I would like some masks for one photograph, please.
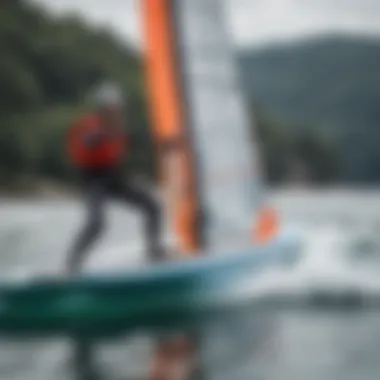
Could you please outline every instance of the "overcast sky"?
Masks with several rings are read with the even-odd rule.
[[[237,43],[241,45],[263,44],[302,37],[312,34],[324,33],[330,31],[345,31],[351,33],[375,34],[380,37],[380,0],[226,0],[232,29]],[[137,44],[140,44],[139,21],[139,0],[28,0],[45,4],[51,10],[58,13],[71,12],[78,12],[94,23],[109,26],[117,33]]]

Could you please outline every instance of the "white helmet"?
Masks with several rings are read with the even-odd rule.
[[[97,87],[93,95],[93,101],[97,107],[102,107],[110,105],[124,106],[124,100],[123,93],[121,89],[117,84],[109,82],[105,82],[107,83],[103,83]]]

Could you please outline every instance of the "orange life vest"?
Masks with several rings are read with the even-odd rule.
[[[90,114],[82,117],[70,128],[68,136],[68,155],[74,165],[81,168],[107,168],[115,166],[122,162],[127,150],[127,138],[122,132],[118,133],[107,134],[103,124],[99,116]],[[100,138],[98,142],[92,146],[85,141],[94,136],[104,133],[104,137]]]

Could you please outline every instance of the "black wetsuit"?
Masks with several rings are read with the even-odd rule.
[[[75,272],[79,270],[90,248],[100,236],[105,227],[104,209],[107,201],[113,199],[121,201],[128,205],[135,207],[143,212],[145,219],[145,236],[147,247],[148,258],[152,261],[158,261],[163,259],[163,249],[160,241],[161,235],[161,220],[160,209],[155,199],[150,193],[139,187],[126,177],[122,171],[118,169],[111,169],[101,170],[89,170],[83,171],[84,189],[85,202],[87,211],[85,226],[78,236],[70,253],[69,258],[68,265],[70,272]]]

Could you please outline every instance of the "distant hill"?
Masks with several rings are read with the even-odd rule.
[[[335,142],[339,150],[340,162],[340,179],[347,181],[380,181],[380,39],[360,37],[332,36],[259,50],[247,50],[242,52],[240,57],[246,89],[254,102],[278,119],[286,122],[283,124],[294,130],[310,129],[321,134]]]
[[[28,187],[28,183],[47,178],[62,181],[76,180],[76,173],[68,162],[65,149],[65,137],[68,126],[77,115],[88,108],[87,95],[98,81],[111,78],[122,85],[128,96],[128,127],[135,141],[127,164],[131,171],[151,175],[155,172],[145,92],[144,68],[139,55],[108,31],[92,27],[78,17],[54,17],[28,0],[3,0],[0,9],[0,52],[0,125],[0,188]],[[273,183],[297,180],[319,183],[329,183],[339,180],[362,182],[380,180],[380,63],[380,42],[368,39],[333,37],[262,50],[243,51],[240,58],[246,86],[258,113],[258,121],[255,125],[260,135],[268,180]],[[336,167],[337,155],[340,165]]]

